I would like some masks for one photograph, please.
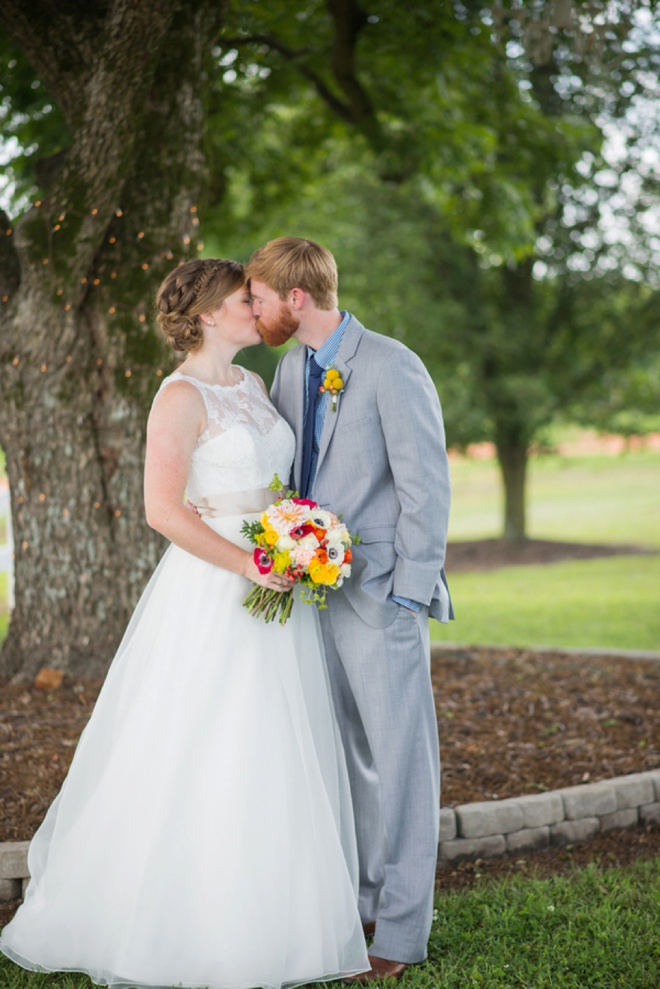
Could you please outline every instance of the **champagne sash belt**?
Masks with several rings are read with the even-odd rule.
[[[212,518],[245,514],[262,513],[274,500],[276,496],[269,488],[256,489],[218,494],[196,500],[194,504],[202,518]]]

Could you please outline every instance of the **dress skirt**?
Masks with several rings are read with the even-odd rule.
[[[24,903],[1,936],[0,950],[23,967],[44,971],[83,971],[100,985],[230,989],[290,986],[357,973],[369,967],[356,901],[357,864],[348,779],[331,702],[315,607],[296,601],[287,625],[262,623],[241,606],[250,582],[170,545],[147,586],[128,627],[61,790],[31,844],[28,859],[31,878]],[[246,547],[240,529],[244,515],[206,520],[215,531]]]

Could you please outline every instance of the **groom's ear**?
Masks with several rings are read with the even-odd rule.
[[[288,301],[292,309],[300,309],[304,303],[305,293],[302,289],[296,287],[290,290],[288,298]]]

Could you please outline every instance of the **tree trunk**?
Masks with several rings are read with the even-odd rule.
[[[517,444],[513,442],[497,444],[497,455],[502,477],[505,504],[504,509],[504,523],[503,540],[517,544],[526,540],[526,478],[528,457],[526,443]]]
[[[79,675],[99,676],[106,670],[139,594],[164,547],[161,539],[145,526],[142,499],[144,432],[150,401],[173,362],[152,322],[153,293],[167,270],[198,249],[196,204],[208,178],[202,153],[204,72],[218,28],[221,4],[115,0],[107,5],[104,23],[90,22],[88,35],[75,37],[79,74],[77,90],[69,86],[66,37],[59,38],[64,61],[58,77],[56,32],[69,5],[53,0],[49,26],[21,14],[21,0],[8,0],[1,15],[7,30],[39,69],[40,44],[48,64],[49,95],[60,102],[72,135],[64,167],[41,198],[18,222],[0,257],[5,302],[1,309],[0,394],[0,443],[6,453],[15,548],[15,605],[0,662],[0,674],[30,676],[45,664]]]

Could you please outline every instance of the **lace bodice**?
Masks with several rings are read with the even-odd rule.
[[[276,472],[285,485],[288,481],[295,448],[294,436],[288,424],[281,418],[253,375],[242,368],[238,368],[242,375],[241,381],[231,386],[210,385],[178,371],[174,372],[162,382],[159,392],[172,382],[183,380],[195,385],[203,398],[207,415],[207,423],[199,437],[192,457],[186,491],[187,497],[196,505],[211,504],[220,496],[267,488]]]

